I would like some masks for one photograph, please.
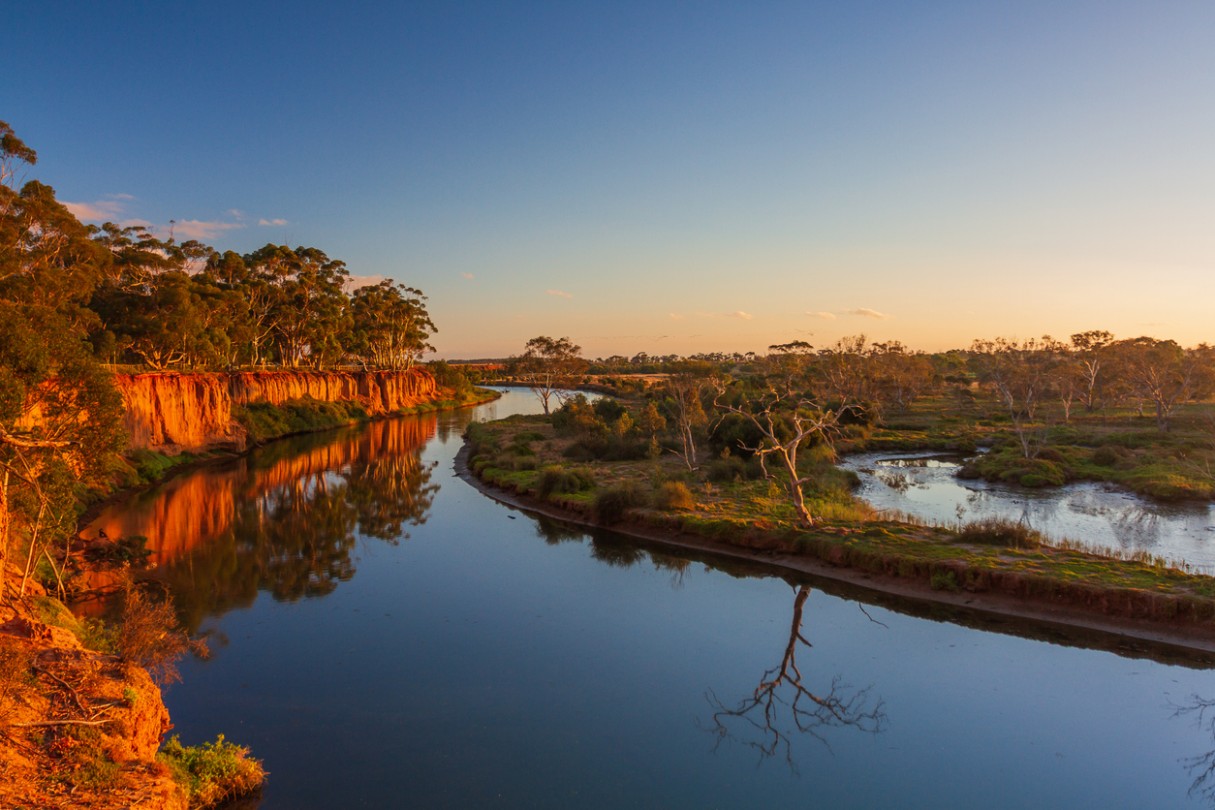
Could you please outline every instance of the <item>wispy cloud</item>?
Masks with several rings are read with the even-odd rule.
[[[461,277],[467,280],[475,280],[475,275],[470,272],[460,272]]]
[[[187,239],[204,240],[212,239],[227,231],[245,228],[244,224],[237,222],[203,221],[198,220],[176,220],[173,225],[173,230],[175,237]]]
[[[124,201],[131,199],[130,195],[111,195],[109,198],[92,202],[76,202],[64,201],[63,204],[74,216],[83,221],[91,221],[100,222],[118,220],[125,211]]]
[[[676,321],[680,321],[685,319],[684,314],[672,312],[668,314],[670,319]]]
[[[554,289],[549,289],[545,291],[547,295],[568,299],[572,299],[574,296],[570,293],[565,291]]]
[[[268,219],[264,218],[260,218],[258,221],[258,225],[263,227],[272,226],[276,227],[289,225],[288,220],[281,218]]]
[[[847,314],[862,317],[877,319],[888,319],[890,316],[875,310],[867,308],[856,308],[847,312]]]
[[[807,311],[806,314],[812,317],[824,320],[837,320],[837,314],[827,311]]]
[[[728,317],[744,320],[752,320],[754,316],[751,314],[744,311],[739,310],[729,314]]]

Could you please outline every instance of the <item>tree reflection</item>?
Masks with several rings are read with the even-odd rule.
[[[231,519],[220,532],[162,565],[150,575],[165,581],[173,592],[184,625],[194,633],[207,617],[252,604],[259,591],[267,591],[279,602],[327,595],[355,575],[356,565],[355,549],[361,537],[395,544],[408,537],[407,527],[425,524],[439,485],[431,480],[437,462],[423,463],[419,445],[392,448],[392,454],[377,458],[374,452],[361,452],[353,458],[336,453],[326,469],[316,469],[278,477],[277,483],[266,489],[265,478],[274,469],[261,471],[257,480],[250,480],[242,497],[233,498]]]
[[[1201,797],[1205,802],[1215,806],[1215,749],[1202,754],[1182,759],[1182,763],[1193,779],[1188,795]],[[1190,702],[1180,706],[1174,706],[1174,717],[1192,717],[1197,726],[1207,731],[1215,745],[1215,699],[1207,699],[1195,694],[1191,696]]]
[[[764,672],[752,694],[732,706],[725,705],[710,689],[709,700],[714,709],[712,730],[718,737],[718,742],[731,737],[745,742],[764,758],[782,753],[790,767],[796,770],[792,754],[792,742],[796,734],[809,734],[829,746],[823,731],[836,727],[850,727],[876,734],[884,729],[886,718],[882,699],[871,702],[870,687],[853,690],[836,675],[826,691],[818,691],[811,687],[796,660],[800,649],[812,647],[802,629],[804,607],[812,589],[802,584],[796,590],[788,640],[780,662]]]

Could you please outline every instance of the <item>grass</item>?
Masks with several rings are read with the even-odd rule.
[[[689,473],[674,456],[624,461],[589,461],[570,466],[563,448],[574,439],[559,437],[542,417],[514,417],[497,422],[471,425],[466,435],[471,451],[471,467],[485,482],[545,501],[606,525],[626,519],[741,547],[800,554],[875,575],[919,581],[932,590],[1004,593],[1118,616],[1150,618],[1162,621],[1203,622],[1215,619],[1215,578],[1198,575],[1142,555],[1127,559],[1068,544],[1047,544],[1039,534],[1015,522],[988,520],[956,527],[934,526],[881,516],[851,495],[852,477],[813,453],[802,472],[812,480],[803,490],[818,525],[807,530],[797,524],[782,476],[756,477],[742,458]],[[1070,463],[1067,451],[1047,455],[1033,470],[1040,474],[1050,465],[1065,467]],[[1101,459],[1118,461],[1120,451],[1110,450]],[[720,474],[727,467],[737,474]]]
[[[265,782],[266,773],[261,763],[250,757],[248,748],[228,742],[221,733],[215,741],[195,746],[184,746],[176,734],[163,745],[158,757],[159,761],[168,766],[176,779],[187,789],[191,808],[214,808],[231,800],[257,793]]]

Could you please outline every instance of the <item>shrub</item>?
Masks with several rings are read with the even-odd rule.
[[[165,743],[158,757],[173,773],[175,777],[189,792],[191,808],[211,808],[240,797],[252,794],[260,790],[266,776],[262,763],[249,757],[249,749],[227,742],[221,733],[214,743],[204,743],[198,746],[183,746],[176,734]]]
[[[147,669],[154,680],[161,685],[181,680],[176,664],[179,659],[192,649],[200,654],[206,651],[203,643],[193,641],[180,628],[171,604],[168,600],[156,600],[139,588],[129,587],[125,594],[122,619],[117,631],[115,645],[120,656]]]
[[[959,541],[968,543],[1020,549],[1029,549],[1036,548],[1042,544],[1043,538],[1040,533],[1021,523],[1002,518],[992,517],[968,523],[961,528],[958,535]]]
[[[690,510],[695,508],[696,502],[688,486],[681,481],[668,481],[661,484],[655,492],[654,497],[654,507],[661,510]]]
[[[553,494],[571,494],[594,488],[594,478],[587,470],[579,468],[568,469],[558,466],[550,466],[541,470],[537,482],[537,490],[539,495],[546,498]]]
[[[594,516],[601,523],[608,525],[619,522],[623,518],[629,509],[642,504],[645,500],[637,486],[631,483],[620,484],[601,491],[596,494],[593,505]]]
[[[961,589],[955,574],[952,570],[934,571],[931,576],[930,585],[933,590],[959,591]]]

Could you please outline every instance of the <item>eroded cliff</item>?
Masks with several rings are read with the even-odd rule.
[[[221,448],[244,449],[246,435],[232,416],[234,408],[260,402],[279,404],[294,400],[310,399],[328,402],[359,402],[371,416],[396,412],[437,399],[435,379],[424,369],[405,371],[346,372],[280,371],[222,373],[182,373],[166,372],[116,376],[116,383],[125,403],[125,424],[131,448],[173,453]]]

